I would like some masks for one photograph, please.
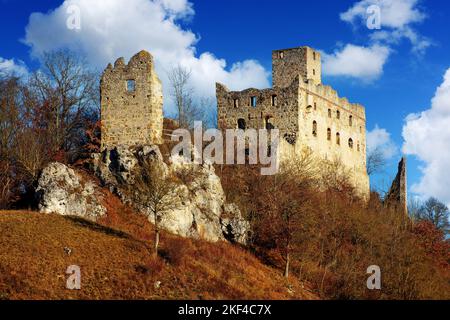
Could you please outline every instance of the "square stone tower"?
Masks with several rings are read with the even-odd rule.
[[[142,51],[132,57],[127,66],[122,58],[117,59],[114,65],[108,64],[101,78],[101,97],[102,149],[123,145],[131,146],[136,145],[162,144],[163,102],[162,85],[155,71],[151,54],[146,51]]]
[[[299,74],[305,81],[312,79],[315,84],[321,84],[321,56],[319,52],[307,46],[294,48],[277,50],[272,52],[272,63],[273,83],[273,87],[285,88],[289,86]]]

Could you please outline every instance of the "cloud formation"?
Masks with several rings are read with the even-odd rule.
[[[369,47],[365,47],[348,44],[340,50],[337,50],[331,54],[322,53],[324,74],[332,76],[341,76],[358,78],[368,82],[377,79],[382,75],[384,66],[390,54],[390,50],[387,46],[374,45]]]
[[[12,59],[5,59],[1,57],[0,58],[0,76],[13,75],[19,77],[23,77],[27,75],[28,75],[28,70],[26,66],[23,62],[19,60],[19,61]]]
[[[431,40],[421,35],[414,29],[414,25],[423,22],[427,16],[420,6],[420,0],[363,0],[356,3],[345,12],[340,14],[341,20],[350,23],[356,27],[361,26],[366,27],[368,17],[367,8],[373,5],[379,6],[380,12],[380,23],[381,30],[373,32],[370,37],[373,42],[393,45],[398,44],[401,40],[406,39],[411,43],[413,52],[417,54],[424,54],[427,48],[432,45]]]
[[[31,47],[33,56],[38,57],[44,52],[62,48],[67,48],[85,54],[90,64],[101,69],[122,55],[127,59],[142,49],[148,50],[155,58],[157,71],[163,83],[166,106],[171,106],[167,102],[169,83],[166,73],[176,66],[180,65],[191,70],[191,85],[198,96],[213,96],[215,91],[215,82],[221,82],[233,89],[242,89],[248,87],[264,88],[269,86],[269,73],[256,61],[251,59],[235,63],[229,66],[225,60],[217,58],[213,53],[207,52],[198,55],[195,47],[200,38],[190,30],[183,27],[185,21],[192,19],[195,13],[192,4],[186,0],[128,0],[125,6],[122,0],[105,0],[101,1],[81,0],[65,0],[63,4],[54,10],[47,13],[34,13],[30,16],[26,31],[24,42]],[[67,28],[68,9],[71,5],[79,9],[81,26],[81,30]]]
[[[413,23],[422,22],[426,17],[425,13],[420,10],[417,6],[419,1],[417,0],[363,0],[356,3],[345,12],[340,14],[341,20],[354,24],[360,23],[366,26],[367,12],[367,8],[373,5],[379,6],[381,10],[381,26],[394,29],[398,29],[406,27]]]
[[[392,139],[390,134],[387,130],[376,125],[373,130],[367,132],[366,138],[367,142],[367,152],[370,153],[376,150],[380,150],[382,154],[385,159],[390,159],[397,155],[398,149],[396,145]]]
[[[384,67],[389,58],[390,54],[394,51],[394,46],[399,45],[402,40],[407,39],[411,44],[412,52],[419,56],[424,54],[427,48],[432,45],[432,41],[418,33],[414,28],[414,24],[422,22],[426,19],[426,15],[419,5],[421,0],[362,0],[357,2],[346,11],[340,14],[340,19],[350,24],[356,28],[367,28],[367,23],[368,19],[373,12],[368,12],[368,8],[374,5],[378,6],[380,14],[380,30],[371,30],[366,45],[346,44],[331,54],[323,54],[324,60],[324,74],[332,76],[341,76],[353,78],[367,82],[380,78],[383,73]]]
[[[403,139],[404,137],[403,152],[406,154],[415,156],[423,162],[421,181],[412,186],[412,190],[424,197],[434,196],[450,205],[450,188],[448,187],[450,179],[450,147],[449,149],[450,135],[450,67],[445,74],[443,82],[437,90],[431,102],[431,108],[420,113],[407,115],[403,129]]]

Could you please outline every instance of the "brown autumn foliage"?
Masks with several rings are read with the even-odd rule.
[[[136,203],[141,203],[143,207],[147,210],[149,216],[153,220],[155,237],[154,242],[154,256],[158,256],[158,252],[161,232],[160,223],[166,213],[173,208],[176,208],[179,204],[175,195],[175,191],[177,187],[176,183],[165,171],[163,166],[158,162],[150,160],[144,160],[140,168],[140,172],[136,176],[134,184],[130,185],[129,188],[128,193]]]
[[[44,54],[41,68],[26,79],[20,79],[12,75],[0,75],[0,172],[0,184],[4,187],[0,192],[0,208],[7,208],[24,206],[28,207],[32,204],[34,188],[41,170],[51,161],[57,161],[67,163],[73,163],[87,151],[85,145],[89,146],[96,142],[90,131],[98,116],[98,82],[95,74],[86,69],[82,59],[68,51],[58,51]]]
[[[253,255],[244,249],[225,242],[215,243],[183,238],[161,231],[160,256],[153,258],[151,241],[154,237],[154,229],[145,216],[138,214],[122,204],[118,198],[104,189],[104,199],[109,214],[97,224],[79,218],[40,214],[35,212],[17,211],[0,212],[0,299],[318,299],[317,295],[311,293],[308,284],[291,278],[289,285],[277,270],[262,263]],[[68,277],[65,273],[68,266],[74,264],[81,267],[81,290],[66,290],[65,285]],[[70,255],[65,252],[64,247],[72,249]]]
[[[252,225],[253,231],[252,250],[265,262],[279,268],[280,274],[286,270],[286,255],[290,252],[290,270],[292,275],[312,284],[317,294],[327,299],[450,299],[449,241],[430,224],[417,223],[392,209],[384,207],[378,194],[372,192],[371,199],[366,203],[357,197],[346,178],[345,170],[338,170],[339,163],[328,163],[328,169],[318,174],[313,170],[301,170],[305,163],[294,170],[274,176],[260,177],[258,168],[247,166],[224,167],[217,170],[228,198],[237,203]],[[382,274],[382,290],[368,290],[366,286],[366,269],[372,265],[380,266]],[[303,179],[299,179],[295,172],[304,173]]]

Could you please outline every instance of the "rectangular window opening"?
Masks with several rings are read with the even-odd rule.
[[[127,91],[130,92],[134,92],[135,90],[135,80],[127,80]]]

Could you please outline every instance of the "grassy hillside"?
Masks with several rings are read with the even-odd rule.
[[[316,299],[317,297],[293,277],[288,284],[278,271],[264,265],[251,254],[240,248],[227,243],[210,243],[182,238],[164,233],[161,240],[162,251],[161,258],[155,259],[151,258],[152,233],[150,224],[142,217],[127,210],[115,199],[111,197],[108,204],[117,210],[111,210],[108,218],[98,224],[89,222],[78,218],[39,214],[34,212],[4,211],[0,213],[0,299]],[[69,290],[65,288],[67,267],[73,264],[81,267],[81,290]],[[71,255],[65,252],[65,247],[72,249]],[[157,281],[161,281],[160,288],[154,287]]]

